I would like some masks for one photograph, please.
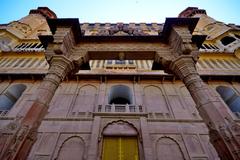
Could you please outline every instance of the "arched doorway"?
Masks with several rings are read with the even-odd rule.
[[[138,138],[138,134],[135,128],[128,123],[123,121],[117,121],[107,125],[103,131],[102,156],[102,160],[139,160],[139,149]]]

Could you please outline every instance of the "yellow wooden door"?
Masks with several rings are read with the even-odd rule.
[[[138,148],[137,137],[104,137],[103,141],[103,145],[102,160],[139,160],[138,152]]]

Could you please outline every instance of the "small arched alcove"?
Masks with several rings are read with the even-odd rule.
[[[216,90],[220,95],[221,97],[231,110],[233,112],[240,112],[240,97],[232,88],[225,86],[218,86],[216,89]]]
[[[79,113],[89,112],[93,112],[96,98],[97,88],[95,86],[87,84],[88,85],[85,85],[80,88],[73,107],[72,112]]]
[[[181,149],[179,145],[174,139],[167,137],[164,137],[160,138],[157,142],[156,146],[157,158],[159,160],[163,159],[170,160],[183,160],[185,159]]]
[[[169,113],[169,111],[166,100],[161,89],[157,86],[150,85],[145,87],[144,88],[144,102],[148,112],[163,113]]]
[[[76,136],[75,137],[71,137],[65,141],[63,143],[61,146],[57,156],[56,160],[82,160],[83,158],[85,147],[84,142],[80,137]]]
[[[131,89],[127,86],[121,85],[115,85],[117,86],[112,86],[109,93],[108,102],[110,104],[133,104],[133,97]]]
[[[18,84],[14,85],[8,88],[4,93],[0,95],[0,110],[4,110],[6,111],[11,109],[16,102],[20,97],[26,88],[26,86],[22,84]]]

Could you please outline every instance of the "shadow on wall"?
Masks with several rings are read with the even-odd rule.
[[[128,86],[120,85],[115,85],[117,86],[112,86],[109,93],[108,103],[111,104],[133,104],[133,95],[131,90]]]

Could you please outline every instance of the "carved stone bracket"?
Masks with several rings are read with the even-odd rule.
[[[82,35],[79,22],[78,19],[48,19],[48,23],[51,30],[53,34],[52,37],[46,36],[41,36],[39,37],[42,43],[46,45],[47,49],[45,53],[46,60],[50,63],[52,56],[57,55],[63,55],[69,59],[74,63],[74,70],[72,71],[78,71],[78,70],[82,64],[87,63],[88,61],[87,53],[86,52],[82,54],[80,56],[75,53],[75,47],[79,40]]]
[[[176,58],[181,55],[191,55],[194,57],[199,55],[196,55],[196,53],[200,53],[196,51],[198,51],[197,45],[193,43],[192,42],[192,36],[189,30],[186,26],[173,26],[172,29],[169,39],[169,43],[172,49],[172,52],[173,54]],[[194,59],[196,59],[195,57]],[[195,54],[192,54],[193,53]]]

